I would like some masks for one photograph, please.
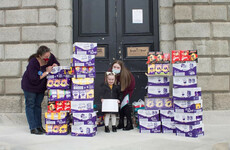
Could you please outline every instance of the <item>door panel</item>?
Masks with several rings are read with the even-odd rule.
[[[84,36],[91,35],[95,34],[95,36],[106,34],[108,34],[108,8],[108,1],[104,0],[82,0],[84,1],[79,1],[79,6],[80,4],[79,11],[79,16],[80,22],[79,20],[80,26],[79,26],[80,28],[80,36]],[[90,13],[88,13],[89,11],[90,9]],[[99,20],[100,17],[100,22]]]
[[[150,3],[153,1],[145,0],[123,0],[122,3],[122,16],[124,16],[124,20],[123,18],[124,24],[124,34],[128,35],[129,34],[139,34],[143,35],[148,34],[152,34],[151,27],[151,19],[149,18],[152,18],[151,12],[149,9],[151,5]],[[141,16],[143,17],[139,16],[143,22],[144,23],[134,23],[135,21],[133,18],[133,17],[138,18],[138,15],[143,15]],[[139,13],[135,15],[136,10],[137,11],[139,11]]]

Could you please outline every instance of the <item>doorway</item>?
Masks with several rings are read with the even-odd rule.
[[[98,95],[100,88],[98,88],[104,82],[104,73],[110,68],[113,61],[118,59],[123,61],[125,65],[134,75],[136,82],[135,90],[131,99],[131,102],[143,99],[146,94],[145,88],[147,83],[147,78],[145,75],[147,68],[146,62],[147,58],[147,53],[150,51],[159,51],[159,40],[158,7],[158,0],[73,0],[73,42],[94,42],[98,43],[98,53],[96,57],[96,68],[95,91],[95,103],[99,109],[102,106]]]

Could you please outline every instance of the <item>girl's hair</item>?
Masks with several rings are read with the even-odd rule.
[[[108,76],[114,76],[115,80],[114,85],[116,85],[116,80],[115,73],[111,72],[106,72],[105,75],[105,84],[109,85],[108,84],[108,81],[107,80]]]
[[[29,62],[32,58],[41,56],[47,52],[50,52],[50,49],[48,47],[44,46],[40,46],[37,51],[37,52],[31,55],[28,59]]]
[[[124,91],[131,83],[131,73],[125,66],[123,62],[124,61],[118,60],[117,60],[113,62],[112,67],[113,69],[113,65],[117,63],[118,64],[121,66],[120,78],[121,90],[122,91]]]

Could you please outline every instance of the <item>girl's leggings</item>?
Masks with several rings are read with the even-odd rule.
[[[111,115],[112,121],[112,126],[116,126],[116,114],[108,113],[106,113],[105,116],[105,121],[104,119],[105,125],[106,126],[110,125],[109,124],[109,120]]]

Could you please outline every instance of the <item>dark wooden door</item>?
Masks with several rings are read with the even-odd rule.
[[[143,99],[146,94],[145,87],[147,83],[147,79],[144,73],[147,71],[146,60],[147,51],[159,51],[158,20],[158,0],[73,0],[73,42],[79,41],[84,42],[94,42],[98,43],[98,54],[96,58],[96,68],[95,91],[95,103],[100,109],[100,101],[98,95],[100,85],[104,80],[104,74],[108,69],[113,61],[117,59],[123,60],[126,66],[134,75],[136,82],[136,87],[131,101],[135,101],[139,99]]]

